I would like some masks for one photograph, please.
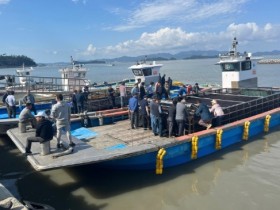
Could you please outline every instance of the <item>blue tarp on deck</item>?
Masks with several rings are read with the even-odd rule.
[[[76,129],[72,131],[71,130],[71,135],[76,137],[77,138],[81,140],[84,140],[96,137],[98,134],[95,132],[84,127],[82,127],[77,129]]]

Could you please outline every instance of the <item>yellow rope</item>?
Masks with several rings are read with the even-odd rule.
[[[222,136],[223,130],[222,129],[218,129],[217,131],[216,138],[216,147],[217,151],[219,149],[221,149],[222,141]]]
[[[247,120],[244,124],[243,136],[243,140],[248,140],[249,136],[249,132],[250,122],[248,121]]]
[[[163,158],[166,153],[166,150],[163,148],[161,148],[158,152],[156,162],[156,174],[162,174],[163,172]]]
[[[196,159],[197,158],[198,148],[198,136],[193,136],[192,139],[192,152],[191,157],[192,159]]]
[[[269,128],[271,116],[269,115],[268,114],[265,118],[264,123],[264,131],[267,132],[269,131]]]

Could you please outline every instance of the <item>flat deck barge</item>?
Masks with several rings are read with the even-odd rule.
[[[54,156],[64,151],[57,150],[56,146],[57,142],[55,138],[51,141],[51,154],[43,156],[40,154],[41,150],[39,143],[33,143],[31,148],[32,154],[27,156],[27,159],[35,169],[39,171],[73,166],[94,163],[116,159],[132,155],[136,155],[158,150],[158,149],[167,144],[177,142],[176,138],[163,138],[155,135],[149,130],[144,130],[143,128],[131,129],[129,120],[123,120],[125,121],[120,121],[114,124],[89,128],[84,128],[83,133],[89,133],[85,138],[81,140],[73,136],[73,141],[76,145],[73,152],[70,154],[54,158]],[[11,139],[23,154],[25,151],[26,138],[35,135],[35,130],[30,128],[26,133],[20,133],[18,127],[10,130],[7,133]],[[64,139],[65,147],[67,144],[65,139]]]
[[[137,129],[131,129],[130,120],[124,120],[124,114],[127,119],[127,111],[121,111],[105,114],[110,110],[104,111],[103,115],[95,114],[89,117],[94,126],[86,128],[78,126],[76,130],[73,130],[73,140],[76,145],[73,150],[66,155],[60,156],[62,154],[67,153],[67,140],[63,139],[65,143],[65,150],[58,150],[56,147],[57,142],[55,136],[51,143],[51,154],[44,156],[40,155],[41,147],[39,143],[33,143],[31,148],[32,154],[26,158],[37,171],[45,170],[89,164],[101,164],[106,165],[111,163],[116,164],[120,162],[124,163],[125,168],[127,159],[136,157],[130,163],[136,161],[135,167],[144,160],[152,162],[149,166],[153,165],[158,151],[162,148],[169,149],[166,159],[171,158],[177,153],[182,153],[182,158],[186,158],[188,153],[192,150],[191,142],[194,135],[199,136],[200,139],[207,138],[211,139],[213,145],[216,138],[217,130],[220,128],[224,129],[225,133],[228,131],[230,137],[233,132],[236,137],[232,137],[222,142],[227,146],[242,140],[243,127],[245,120],[251,120],[256,121],[247,132],[254,135],[259,132],[263,131],[264,113],[271,114],[269,110],[274,110],[271,125],[274,126],[279,123],[278,119],[280,103],[280,94],[279,90],[265,89],[246,89],[240,90],[220,91],[216,90],[199,97],[205,104],[210,105],[211,100],[217,99],[222,107],[225,113],[223,121],[223,126],[206,130],[197,125],[198,118],[194,114],[193,104],[198,97],[189,96],[186,100],[186,104],[189,114],[185,127],[185,135],[180,137],[176,137],[167,138],[155,136],[151,130],[144,130],[141,126]],[[23,154],[25,151],[26,138],[35,135],[35,130],[30,128],[26,133],[20,133],[18,128],[14,128],[7,131],[8,135]],[[114,123],[107,121],[107,125],[101,125],[97,122],[101,116],[114,118],[117,113],[121,113],[119,121],[115,120]],[[170,105],[170,101],[162,104],[164,111]],[[213,152],[214,146],[209,145],[208,151]],[[149,155],[139,161],[137,158],[143,155]],[[191,160],[189,158],[183,162]],[[253,127],[256,125],[260,127]],[[235,127],[238,127],[236,131]]]

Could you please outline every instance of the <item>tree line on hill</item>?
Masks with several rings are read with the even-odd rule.
[[[4,68],[17,67],[22,66],[24,63],[24,66],[29,67],[33,66],[37,66],[37,63],[32,59],[26,56],[22,55],[8,55],[2,54],[4,55],[0,55],[0,68]]]

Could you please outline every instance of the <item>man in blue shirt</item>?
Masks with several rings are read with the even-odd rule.
[[[195,113],[196,115],[200,116],[201,119],[199,120],[198,124],[206,128],[207,130],[211,128],[212,126],[211,122],[212,120],[211,114],[209,110],[209,109],[206,104],[202,103],[198,98],[197,100],[198,108]]]
[[[138,103],[138,95],[136,92],[129,100],[129,108],[131,119],[131,127],[132,129],[136,129],[138,126],[138,114],[139,110]]]
[[[179,96],[181,97],[185,95],[186,95],[187,91],[186,93],[186,89],[185,85],[181,85],[179,91]]]

